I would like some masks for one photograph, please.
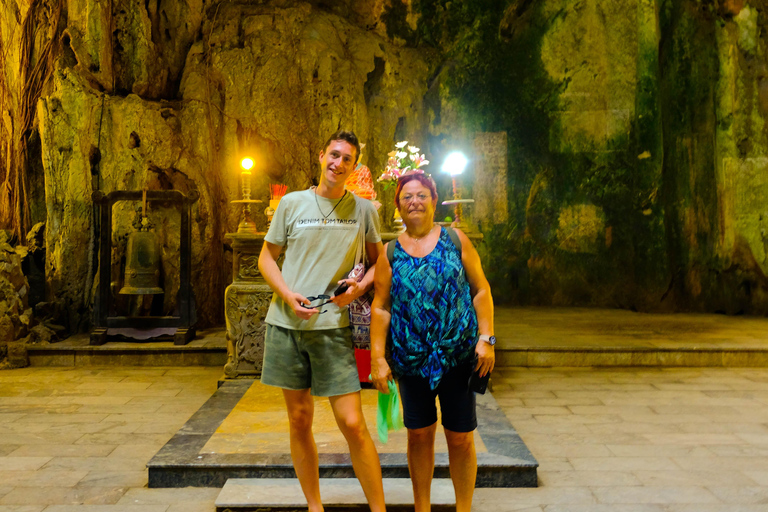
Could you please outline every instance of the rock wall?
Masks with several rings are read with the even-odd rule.
[[[0,23],[0,41],[6,49],[2,74],[5,105],[0,159],[14,160],[20,138],[28,141],[26,189],[7,181],[0,195],[0,211],[7,215],[10,195],[24,189],[32,220],[45,220],[47,298],[65,317],[55,320],[71,332],[88,328],[97,283],[96,232],[91,192],[124,189],[174,189],[201,194],[193,213],[193,281],[201,327],[223,323],[223,290],[231,278],[231,252],[224,235],[236,229],[240,211],[229,202],[239,197],[238,160],[247,154],[255,157],[253,196],[266,201],[269,183],[282,183],[297,191],[317,179],[317,155],[326,136],[340,127],[353,127],[365,144],[364,162],[378,177],[395,140],[412,140],[428,154],[441,197],[451,194],[450,183],[438,170],[449,149],[479,150],[488,141],[506,141],[507,157],[477,158],[478,179],[462,178],[461,191],[485,201],[478,213],[485,238],[480,250],[499,302],[556,305],[594,305],[645,310],[691,310],[768,314],[768,202],[766,19],[764,1],[630,0],[509,0],[505,2],[293,1],[210,2],[198,0],[36,2],[8,5]],[[151,215],[162,247],[166,314],[175,308],[178,215],[159,204]],[[21,135],[22,92],[48,41],[55,43],[30,130]],[[113,281],[118,283],[135,205],[121,205],[114,224]],[[497,179],[486,171],[505,161],[506,205]],[[385,227],[393,213],[391,192],[379,191]],[[27,68],[19,67],[22,26],[35,27],[27,36]],[[258,212],[255,222],[263,230],[266,219]]]
[[[428,59],[415,50],[398,48],[374,32],[352,24],[337,12],[328,12],[308,3],[284,2],[282,6],[219,3],[210,7],[198,2],[127,3],[116,5],[113,19],[102,3],[90,2],[76,6],[65,36],[71,50],[58,61],[50,91],[40,99],[37,110],[46,190],[49,294],[65,300],[69,307],[68,327],[81,330],[87,326],[95,291],[93,250],[95,233],[90,196],[93,190],[156,189],[196,190],[201,194],[193,213],[193,282],[201,327],[223,323],[223,292],[232,271],[223,235],[236,230],[240,211],[228,202],[239,197],[239,160],[247,154],[255,157],[253,197],[267,201],[269,181],[287,184],[289,191],[307,188],[317,177],[317,157],[325,138],[339,127],[352,127],[366,144],[365,156],[370,167],[381,168],[397,129],[414,132],[424,125],[421,105],[429,69]],[[162,248],[165,283],[165,314],[174,310],[177,281],[178,216],[164,209],[153,218]],[[118,210],[113,225],[113,279],[119,279],[124,244],[133,216],[133,206],[127,204]],[[112,54],[105,42],[110,31],[117,33]],[[259,208],[255,221],[264,230],[266,221]]]
[[[433,132],[443,144],[449,132],[465,138],[470,131],[508,133],[509,222],[482,227],[487,239],[483,252],[495,290],[515,303],[609,306],[643,310],[688,310],[767,314],[766,199],[766,110],[768,94],[765,59],[766,7],[764,0],[710,3],[692,0],[538,1],[513,0],[485,8],[474,4],[420,6],[418,31],[405,22],[415,16],[393,7],[387,14],[400,17],[399,38],[413,45],[435,42],[452,58],[443,69],[439,102],[432,102]]]

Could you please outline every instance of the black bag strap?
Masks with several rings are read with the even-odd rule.
[[[453,243],[458,250],[461,255],[462,249],[462,245],[461,241],[458,236],[457,232],[451,227],[450,226],[446,226],[445,228],[449,235]]]
[[[396,244],[396,239],[387,243],[386,250],[387,254],[387,258],[391,265]]]
[[[459,251],[461,253],[462,249],[462,245],[461,241],[456,232],[453,228],[449,226],[445,226],[445,228],[454,245]],[[393,258],[395,248],[396,244],[396,239],[389,242],[386,247],[387,258],[391,265]]]

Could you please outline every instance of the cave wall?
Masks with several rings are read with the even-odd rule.
[[[223,292],[232,272],[224,234],[236,231],[240,212],[230,201],[239,198],[239,159],[248,154],[256,158],[252,197],[267,201],[269,182],[286,183],[290,191],[306,188],[317,179],[317,156],[326,137],[340,127],[353,127],[364,143],[366,163],[373,168],[382,168],[397,128],[414,131],[424,125],[422,103],[429,66],[423,52],[394,46],[374,31],[361,28],[340,15],[306,3],[288,3],[284,6],[221,3],[213,6],[197,2],[163,2],[151,3],[115,2],[111,19],[108,4],[89,2],[78,6],[63,37],[66,45],[52,77],[52,86],[37,104],[48,217],[46,237],[48,252],[46,272],[50,295],[67,303],[69,327],[86,328],[95,291],[93,251],[95,231],[90,197],[93,190],[156,189],[196,190],[201,196],[193,208],[193,282],[201,327],[223,323]],[[179,215],[163,209],[152,217],[162,249],[166,293],[164,311],[169,315],[175,304]],[[135,207],[126,203],[117,209],[113,226],[113,279],[118,280],[124,247]],[[110,31],[115,34],[113,51],[105,47]],[[266,218],[258,212],[257,227],[265,230]]]
[[[437,44],[451,57],[441,74],[440,101],[429,105],[437,120],[448,110],[465,132],[506,132],[508,136],[509,222],[483,228],[486,242],[481,250],[497,295],[519,304],[610,306],[646,311],[704,311],[767,314],[766,205],[768,201],[766,154],[766,4],[765,0],[709,2],[690,0],[542,0],[512,0],[503,2],[453,4],[439,1],[389,9],[389,25],[406,44]],[[406,21],[419,19],[415,28]]]
[[[0,39],[6,51],[2,72],[4,103],[0,156],[11,164],[19,155],[18,140],[28,141],[26,187],[30,221],[46,220],[46,296],[59,302],[69,331],[87,329],[97,283],[91,191],[150,188],[200,192],[193,213],[193,280],[201,327],[223,323],[223,290],[230,278],[231,252],[223,235],[236,229],[240,213],[229,201],[238,198],[238,160],[247,153],[256,157],[254,198],[267,200],[267,183],[285,183],[291,191],[307,187],[317,178],[317,155],[326,136],[341,126],[352,127],[366,144],[363,162],[378,176],[395,141],[410,140],[426,151],[442,197],[450,193],[450,183],[438,171],[443,155],[457,146],[472,151],[478,140],[507,140],[505,215],[487,215],[479,248],[498,303],[603,306],[649,311],[689,310],[768,314],[768,157],[765,120],[768,113],[765,0],[709,2],[693,0],[504,0],[488,2],[353,0],[214,2],[201,0],[149,1],[40,0],[4,3]],[[177,214],[161,207],[152,218],[158,226],[167,278],[164,311],[174,309]],[[28,132],[19,132],[25,86],[36,63],[46,61],[44,86],[33,96],[34,123]],[[130,230],[134,204],[118,208],[113,242],[120,248]],[[13,199],[5,190],[20,190],[13,179],[5,185],[0,202],[6,228]],[[22,27],[37,27],[28,34],[27,68],[19,68]],[[385,226],[393,214],[391,192],[379,191]],[[471,174],[460,184],[468,196],[492,180],[474,184]],[[110,263],[117,281],[123,253],[117,249]],[[41,49],[53,41],[49,62]],[[256,215],[258,228],[265,228],[265,217]]]

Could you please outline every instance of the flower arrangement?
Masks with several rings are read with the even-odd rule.
[[[419,154],[420,148],[413,146],[408,146],[408,141],[400,141],[395,146],[395,150],[388,154],[389,158],[384,173],[376,180],[384,185],[385,190],[396,185],[398,178],[411,174],[423,174],[424,170],[420,168],[429,164],[424,154]]]

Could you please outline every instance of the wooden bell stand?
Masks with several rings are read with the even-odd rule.
[[[100,345],[117,336],[128,336],[126,330],[139,330],[150,333],[154,328],[166,336],[171,336],[175,345],[186,345],[195,335],[196,314],[193,292],[191,286],[191,205],[199,199],[199,193],[193,190],[188,196],[177,190],[151,190],[146,192],[146,202],[159,201],[178,205],[181,214],[179,256],[179,286],[176,307],[179,316],[109,316],[110,307],[114,300],[111,289],[112,218],[113,204],[122,201],[142,201],[143,191],[113,191],[106,194],[100,191],[93,191],[92,201],[98,206],[100,222],[99,240],[100,244],[99,282],[94,305],[93,320],[93,327],[90,334],[90,345]],[[141,341],[151,336],[137,336],[135,341]]]

